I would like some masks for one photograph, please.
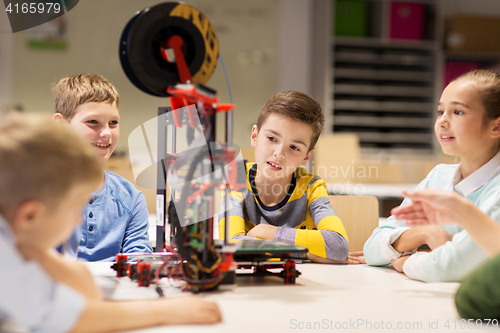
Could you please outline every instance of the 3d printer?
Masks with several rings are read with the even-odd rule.
[[[186,4],[177,2],[167,2],[141,10],[126,25],[120,40],[120,60],[126,75],[137,88],[151,95],[170,98],[171,107],[160,107],[158,113],[157,215],[157,231],[156,254],[118,254],[113,268],[117,271],[117,276],[127,276],[138,281],[140,286],[147,286],[163,277],[169,277],[185,289],[199,291],[210,290],[222,283],[234,283],[237,267],[252,268],[255,275],[277,275],[284,278],[285,283],[295,283],[295,278],[301,274],[295,268],[294,258],[304,258],[307,250],[303,247],[263,240],[249,240],[234,244],[229,241],[227,222],[224,242],[216,242],[213,237],[214,219],[214,198],[218,190],[225,191],[226,208],[230,191],[247,191],[245,166],[238,147],[232,143],[232,111],[235,105],[218,103],[215,91],[203,85],[213,73],[219,56],[218,41],[214,28],[205,16],[196,9]],[[187,127],[188,149],[180,153],[176,153],[176,128]],[[226,131],[224,144],[216,140],[216,114],[226,114]],[[165,234],[167,220],[170,226],[170,235]],[[271,267],[282,269],[279,273],[270,272]],[[129,258],[135,258],[137,262],[128,262]],[[171,239],[170,244],[165,241],[167,236]]]

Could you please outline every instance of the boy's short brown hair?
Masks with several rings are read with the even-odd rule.
[[[119,106],[119,96],[117,91],[114,86],[101,75],[93,74],[77,74],[79,75],[69,76],[62,79],[54,86],[55,104],[55,113],[59,113],[63,115],[65,119],[70,120],[75,115],[77,107],[88,102],[103,102],[111,104],[116,103],[117,109]]]
[[[263,107],[259,115],[257,122],[257,128],[260,129],[270,114],[274,113],[289,117],[291,119],[305,123],[311,126],[313,132],[310,145],[308,151],[312,150],[317,142],[324,125],[324,116],[320,104],[311,97],[301,92],[288,91],[278,93],[272,96]]]
[[[13,113],[3,117],[0,122],[0,213],[5,214],[8,210],[17,208],[22,203],[33,200],[49,205],[53,205],[63,197],[72,187],[83,183],[96,184],[96,188],[103,178],[102,167],[97,158],[95,151],[85,138],[75,133],[73,129],[63,123],[42,115]]]

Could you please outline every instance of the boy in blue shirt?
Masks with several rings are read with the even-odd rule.
[[[101,292],[85,265],[80,262],[64,260],[53,248],[68,236],[82,220],[82,211],[90,195],[102,182],[102,168],[88,142],[69,128],[47,117],[14,114],[0,121],[0,273],[0,332],[24,331],[41,332],[102,332],[130,330],[153,325],[211,323],[219,322],[221,318],[216,304],[191,297],[127,302],[107,302],[102,300]]]
[[[66,250],[70,254],[78,253],[78,257],[91,261],[114,261],[116,253],[151,253],[152,249],[148,234],[148,211],[144,195],[133,184],[121,177],[108,171],[103,171],[101,186],[93,193],[89,201],[84,214],[84,224],[70,237]],[[99,75],[87,74],[80,74],[61,79],[55,87],[55,113],[52,118],[65,121],[79,133],[88,139],[96,152],[102,165],[108,160],[115,148],[119,137],[119,96],[114,86],[103,77]]]

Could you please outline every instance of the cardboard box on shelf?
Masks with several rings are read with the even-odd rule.
[[[480,52],[500,52],[500,17],[483,16],[457,15],[447,20],[446,25],[446,48],[451,51]]]
[[[359,139],[356,134],[346,133],[337,134],[325,134],[321,135],[315,147],[315,151],[313,157],[311,172],[318,175],[328,183],[340,183],[353,182],[353,178],[356,178],[356,164],[359,159]]]
[[[373,156],[363,156],[356,165],[363,166],[368,170],[372,168],[371,176],[364,180],[363,183],[404,184],[419,184],[437,164],[454,164],[459,163],[459,159],[453,156],[430,154],[432,155],[414,155],[392,156],[387,160],[381,160]]]
[[[460,162],[454,157],[440,154],[418,155],[384,155],[385,157],[377,155],[364,155],[360,153],[359,140],[356,134],[346,133],[338,133],[336,134],[324,134],[320,136],[313,155],[313,163],[308,170],[312,173],[319,175],[326,183],[335,184],[416,184],[423,180],[436,165],[441,163],[454,164]]]

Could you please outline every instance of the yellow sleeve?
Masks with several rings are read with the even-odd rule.
[[[232,238],[239,235],[246,235],[246,232],[251,229],[254,225],[249,222],[245,220],[244,211],[244,200],[242,192],[230,192],[230,206],[228,210],[229,218],[229,237]],[[224,217],[219,220],[218,229],[219,227],[219,238],[225,240],[224,228],[225,230],[225,219]],[[220,212],[219,211],[220,216],[224,216],[225,206],[225,200],[223,199]]]
[[[313,254],[323,258],[327,258],[327,251],[328,245],[323,236],[321,231],[327,230],[335,232],[343,236],[348,243],[348,239],[345,230],[341,221],[339,217],[335,216],[329,216],[321,220],[320,225],[322,226],[318,226],[318,230],[304,229],[297,229],[295,239],[295,244],[301,246],[308,248],[309,252]],[[343,229],[343,233],[338,231],[339,229]],[[335,248],[335,245],[330,247]]]
[[[296,231],[295,244],[307,247],[309,252],[320,257],[336,260],[339,260],[338,255],[342,258],[347,257],[349,244],[347,234],[341,220],[336,214],[330,204],[326,189],[326,185],[324,181],[319,178],[308,190],[308,208],[307,219],[304,224],[307,229],[299,229]],[[325,231],[331,231],[340,235],[340,237],[330,233],[325,233]]]

